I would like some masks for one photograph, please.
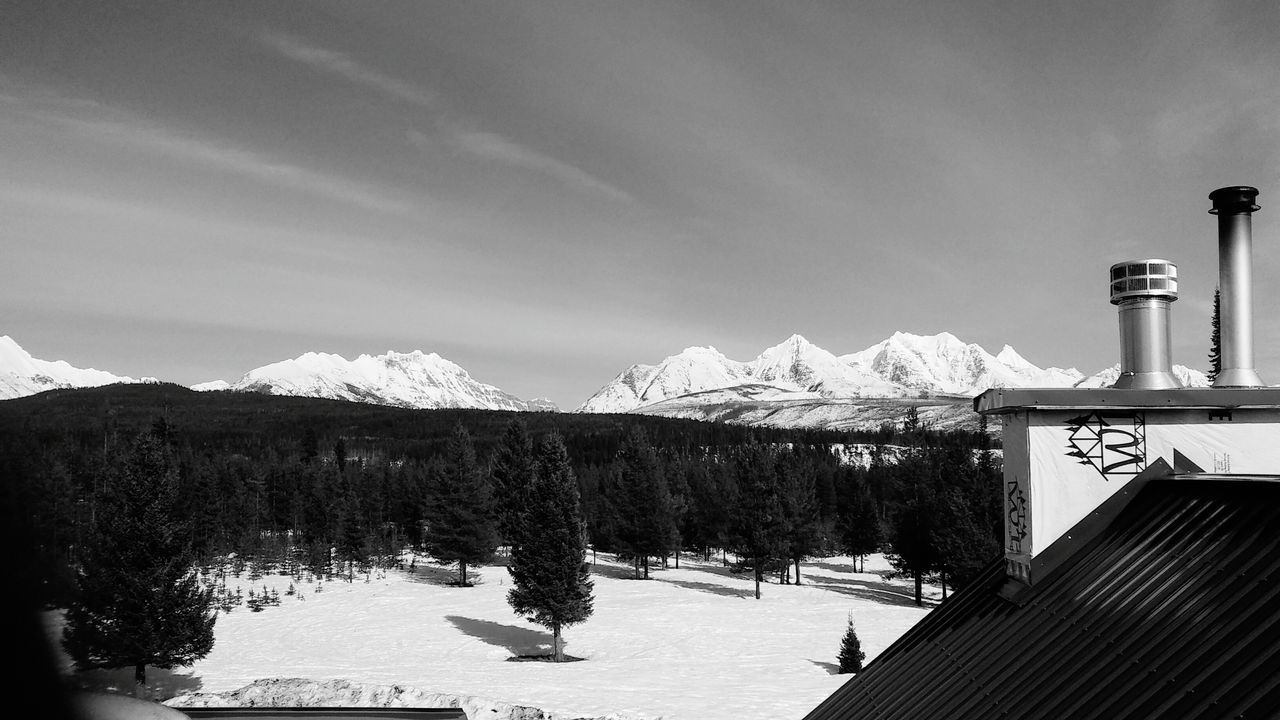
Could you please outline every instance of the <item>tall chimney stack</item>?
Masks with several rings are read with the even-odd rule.
[[[1216,189],[1208,196],[1214,205],[1209,212],[1218,218],[1219,242],[1219,277],[1220,309],[1219,326],[1221,367],[1213,387],[1256,387],[1265,385],[1254,369],[1251,258],[1252,247],[1251,214],[1260,209],[1254,202],[1258,194],[1256,187],[1234,186]]]
[[[1136,389],[1157,390],[1183,387],[1172,372],[1170,304],[1177,299],[1177,269],[1175,264],[1162,259],[1148,259],[1117,263],[1111,267],[1111,303],[1118,305],[1121,347],[1120,376],[1112,387],[1122,389]]]

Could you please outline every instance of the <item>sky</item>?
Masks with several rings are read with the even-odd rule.
[[[898,330],[925,335],[946,331],[995,353],[1008,343],[1034,364],[1096,371],[1119,361],[1116,309],[1108,303],[1108,267],[1125,259],[1164,258],[1179,264],[1181,298],[1173,305],[1174,362],[1205,369],[1217,258],[1216,225],[1206,195],[1218,186],[1251,185],[1261,190],[1253,223],[1257,370],[1266,382],[1280,384],[1280,203],[1280,84],[1280,4],[1272,2],[535,2],[87,2],[12,0],[0,4],[0,329],[38,358],[188,384],[238,378],[250,369],[312,351],[336,353],[437,352],[486,382],[523,398],[546,397],[571,410],[632,363],[654,363],[689,346],[710,346],[743,361],[795,333],[838,355],[862,350]]]

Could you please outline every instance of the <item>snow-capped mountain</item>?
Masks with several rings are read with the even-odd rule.
[[[658,365],[632,365],[589,399],[578,410],[582,412],[625,412],[614,408],[624,407],[629,409],[704,390],[734,386],[752,380],[749,364],[731,361],[712,347],[690,347],[678,354],[666,358]]]
[[[1064,370],[1057,368],[1041,369],[1028,362],[1007,344],[995,357],[978,345],[965,343],[949,333],[944,332],[934,336],[920,336],[899,332],[886,340],[858,353],[842,356],[841,360],[879,377],[923,394],[973,396],[993,387],[1068,387],[1085,377],[1075,369]]]
[[[34,358],[6,334],[0,337],[0,400],[22,397],[53,389],[92,387],[117,383],[155,382],[154,378],[136,379],[90,368],[86,369],[77,368],[64,361],[47,361]]]
[[[634,365],[579,406],[578,412],[671,412],[687,418],[698,414],[695,406],[715,406],[715,411],[701,415],[722,417],[731,405],[788,402],[813,406],[816,400],[840,401],[881,398],[907,399],[936,397],[969,398],[993,387],[1099,387],[1112,385],[1118,375],[1118,366],[1087,377],[1077,369],[1041,368],[1032,364],[1006,344],[996,356],[947,332],[927,337],[900,332],[864,350],[838,357],[796,334],[749,362],[732,361],[711,348],[689,348],[656,366]],[[1175,365],[1174,372],[1186,386],[1199,387],[1209,384],[1201,372]],[[772,413],[783,406],[773,405]]]
[[[344,400],[412,408],[467,408],[522,411],[557,410],[556,406],[547,400],[522,400],[495,387],[474,380],[464,369],[434,353],[425,354],[420,351],[401,353],[390,351],[380,356],[362,355],[350,362],[340,355],[310,352],[296,358],[275,363],[252,370],[235,383],[217,381],[191,386],[198,391],[224,390]]]
[[[758,400],[761,391],[760,385],[768,386],[773,394],[811,392],[820,396],[867,397],[899,397],[910,394],[910,390],[869,374],[862,368],[848,364],[799,335],[794,335],[781,343],[765,350],[754,361],[742,362],[729,359],[712,347],[691,347],[654,365],[633,365],[578,407],[577,412],[611,413],[626,412],[663,401],[706,391],[741,387],[746,395]]]
[[[1080,380],[1073,385],[1074,387],[1085,388],[1110,387],[1119,379],[1121,365],[1117,364],[1098,372],[1094,375]],[[1186,387],[1209,387],[1211,383],[1206,375],[1200,371],[1175,364],[1172,368],[1174,376]]]

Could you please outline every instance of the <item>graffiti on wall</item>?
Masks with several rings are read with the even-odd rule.
[[[1129,480],[1146,469],[1146,430],[1145,417],[1142,412],[1092,412],[1065,420],[1070,432],[1068,439],[1067,456],[1077,458],[1080,464],[1090,466],[1106,480],[1119,479]]]
[[[1009,552],[1018,553],[1026,552],[1024,544],[1029,534],[1026,491],[1020,478],[1012,474],[1006,485],[1006,548]]]

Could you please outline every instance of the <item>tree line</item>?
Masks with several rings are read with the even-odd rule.
[[[928,429],[909,416],[906,424],[886,432],[895,449],[875,452],[868,466],[844,463],[829,443],[764,439],[747,432],[739,443],[701,446],[679,441],[655,442],[643,424],[627,427],[611,457],[589,452],[585,461],[561,438],[579,495],[580,510],[592,552],[611,552],[632,563],[636,577],[645,578],[652,568],[679,561],[678,550],[713,555],[761,580],[775,574],[780,583],[800,582],[799,561],[843,552],[856,556],[884,550],[898,569],[922,582],[933,576],[956,588],[999,551],[1000,503],[997,469],[984,433],[947,433]],[[267,566],[303,566],[319,574],[340,571],[348,576],[392,563],[409,547],[458,563],[461,576],[493,547],[510,547],[510,529],[501,529],[501,506],[524,502],[503,478],[502,436],[482,455],[460,421],[439,452],[426,457],[392,456],[366,438],[322,438],[311,430],[248,454],[186,442],[182,428],[166,423],[164,433],[175,465],[176,511],[184,520],[193,558],[200,563],[231,553]],[[72,569],[83,563],[96,523],[110,502],[110,478],[128,451],[127,435],[89,442],[0,445],[0,469],[5,475],[7,517],[29,542],[24,569],[39,577],[46,603],[64,605],[74,591]],[[476,536],[444,537],[442,527],[469,526]]]

